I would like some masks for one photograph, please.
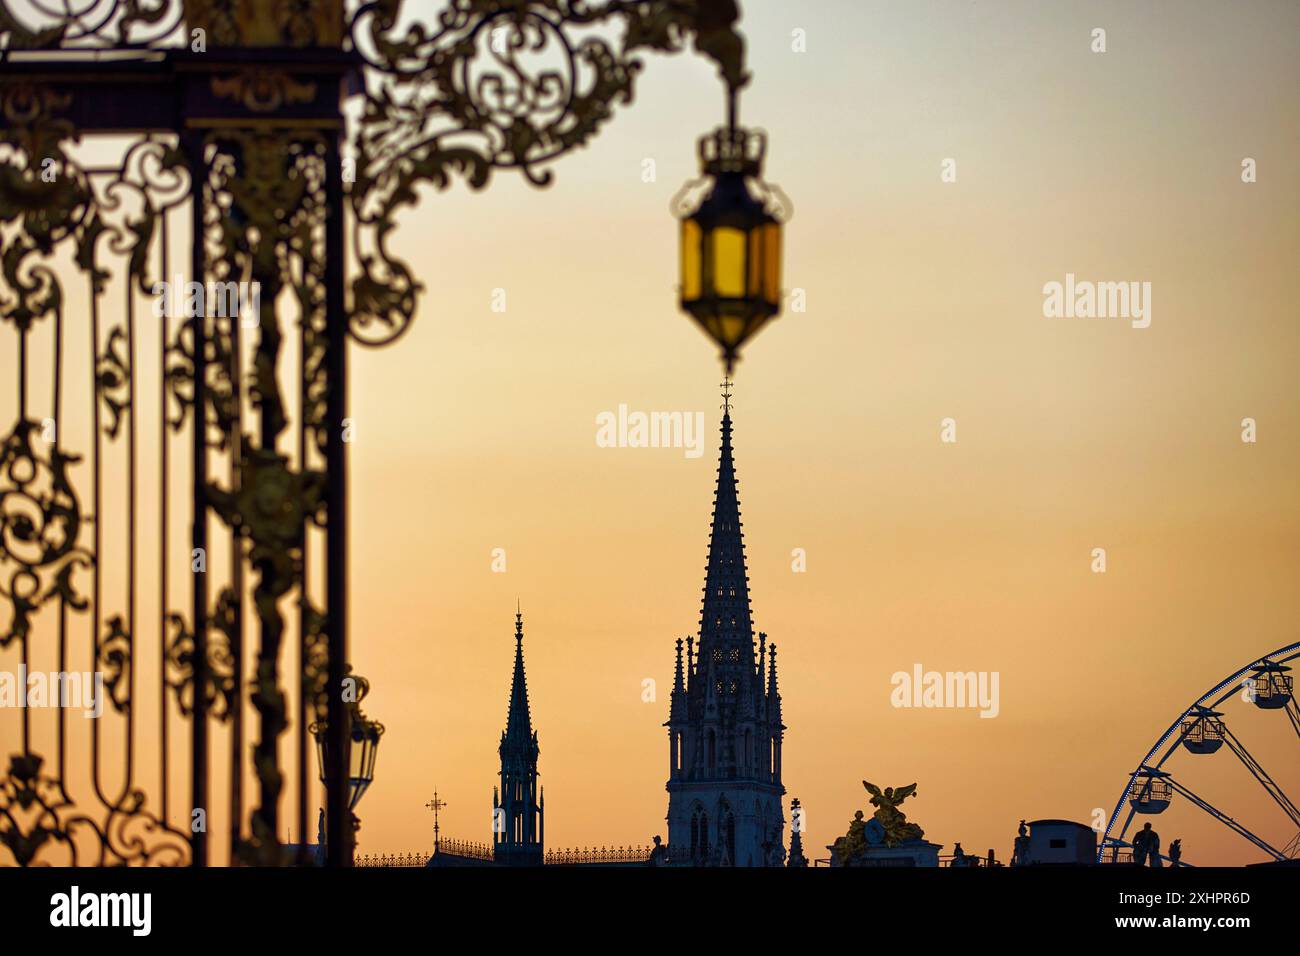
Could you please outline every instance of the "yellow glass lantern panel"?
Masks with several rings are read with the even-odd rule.
[[[749,242],[746,295],[750,298],[762,296],[763,282],[763,230],[759,228],[751,231],[748,238]]]
[[[779,223],[771,222],[756,231],[762,236],[762,270],[763,278],[761,294],[763,298],[775,306],[781,302],[781,228]]]
[[[713,230],[710,237],[712,256],[712,293],[723,298],[743,298],[745,294],[746,262],[746,235],[744,231],[729,227],[721,227]]]
[[[699,298],[701,294],[702,268],[702,255],[701,230],[699,225],[695,220],[687,219],[682,221],[681,240],[681,296],[683,300],[691,301]]]

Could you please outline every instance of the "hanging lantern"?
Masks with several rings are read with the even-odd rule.
[[[702,178],[687,184],[674,200],[674,210],[681,219],[681,246],[680,301],[682,307],[720,347],[729,374],[742,346],[781,311],[781,228],[790,216],[790,202],[779,188],[762,182],[762,164],[766,148],[766,134],[730,124],[699,140]]]

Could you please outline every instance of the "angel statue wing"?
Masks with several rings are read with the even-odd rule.
[[[906,798],[913,795],[916,791],[917,787],[917,782],[907,786],[894,789],[893,797],[895,805],[901,804]]]
[[[872,796],[877,797],[882,796],[882,790],[868,781],[863,780],[863,786]]]

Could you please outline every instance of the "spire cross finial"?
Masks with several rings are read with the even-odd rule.
[[[730,398],[732,393],[733,383],[727,375],[720,387],[723,389],[722,396],[724,399],[723,406],[724,412],[729,412],[731,408]]]
[[[519,600],[517,598],[516,631],[515,635],[517,642],[521,643],[523,634],[521,609]]]
[[[435,815],[435,822],[434,827],[435,841],[434,850],[436,855],[439,848],[439,810],[447,806],[447,803],[439,798],[435,787],[435,791],[433,799],[426,803],[425,807],[432,810]]]

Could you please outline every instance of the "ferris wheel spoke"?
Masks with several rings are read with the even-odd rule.
[[[1219,810],[1171,776],[1167,776],[1166,780],[1172,789],[1214,818],[1270,855],[1276,860],[1281,861],[1288,859],[1285,855],[1260,838],[1239,822]]]
[[[1134,819],[1135,811],[1130,807],[1121,828],[1115,831],[1115,822],[1118,818],[1127,796],[1131,789],[1131,784],[1130,789],[1121,800],[1120,804],[1112,815],[1111,822],[1103,836],[1102,845],[1099,849],[1098,857],[1100,862],[1101,853],[1108,841],[1112,841],[1117,845],[1111,849],[1119,847],[1126,847],[1130,845],[1123,839]],[[1112,832],[1116,832],[1117,836],[1109,836]]]
[[[1229,748],[1261,785],[1269,795],[1282,809],[1296,826],[1300,828],[1300,811],[1259,762],[1230,730],[1224,726],[1224,738]]]

